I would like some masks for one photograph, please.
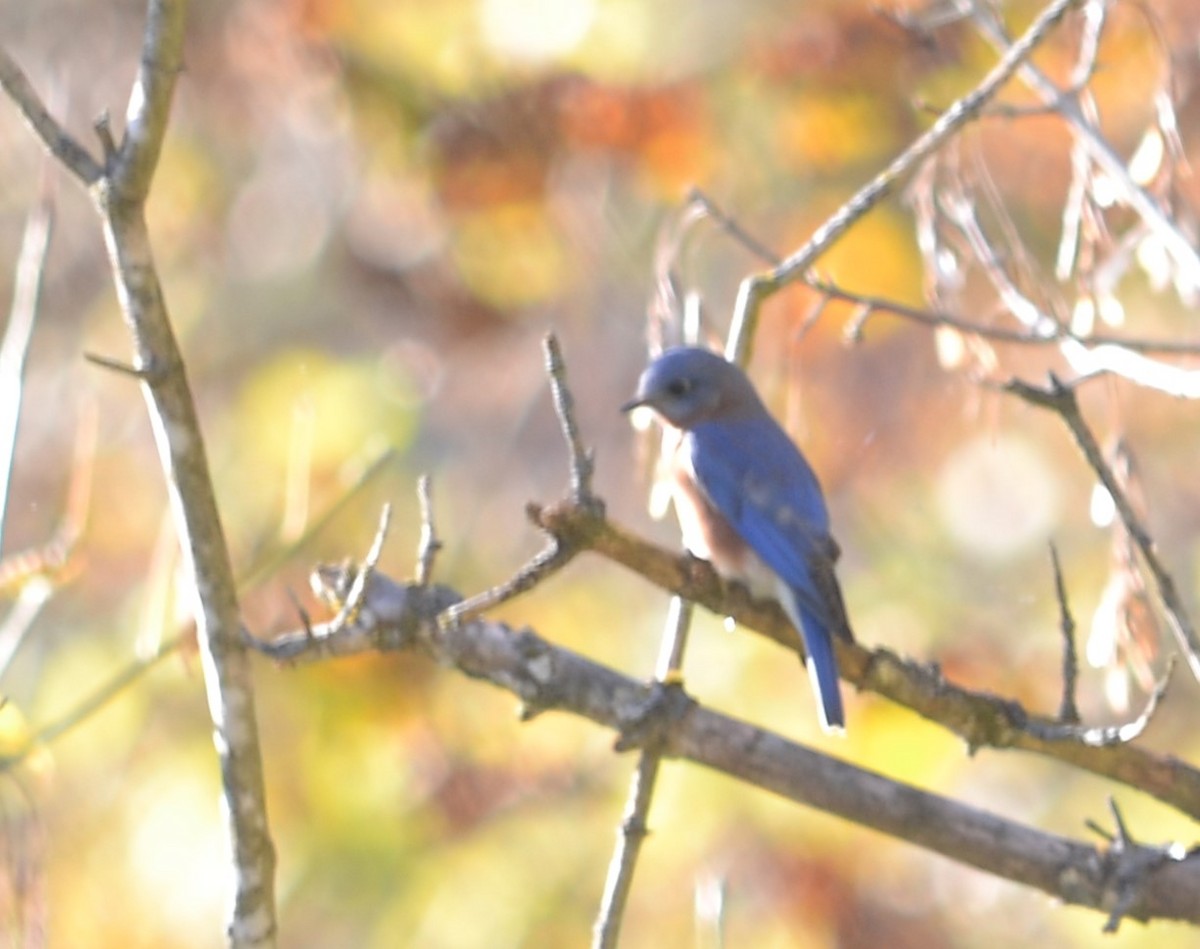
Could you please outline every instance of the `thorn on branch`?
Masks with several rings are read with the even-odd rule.
[[[559,342],[554,334],[550,333],[544,338],[544,350],[546,370],[549,378],[554,406],[570,453],[571,487],[571,497],[579,506],[589,507],[603,504],[592,492],[592,479],[594,471],[594,453],[583,445],[574,413],[574,400],[566,381],[566,369]]]
[[[106,169],[111,169],[117,159],[119,150],[112,132],[110,114],[106,108],[96,118],[93,123],[93,127],[100,141]]]
[[[1078,674],[1078,660],[1075,637],[1075,622],[1069,606],[1066,589],[1056,545],[1051,542],[1050,553],[1057,601],[1059,606],[1060,620],[1060,629],[1063,641],[1063,670],[1062,695],[1058,719],[1067,724],[1077,725],[1081,722],[1076,697]]]
[[[290,587],[286,587],[285,590],[287,597],[295,609],[305,634],[306,639],[311,640],[315,638],[311,617],[295,593]]]
[[[152,366],[141,368],[136,367],[122,361],[89,352],[84,352],[84,359],[97,366],[119,374],[131,377],[139,381],[152,384],[160,380],[163,375],[163,371]]]
[[[803,318],[797,331],[797,339],[803,338],[809,331],[822,317],[832,299],[831,295],[822,293],[813,304]]]
[[[866,303],[858,305],[843,330],[843,341],[849,344],[856,344],[862,342],[865,324],[874,312],[874,308]]]

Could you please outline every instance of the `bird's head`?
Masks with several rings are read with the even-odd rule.
[[[751,383],[740,369],[720,356],[706,349],[690,347],[667,349],[645,369],[640,378],[635,397],[620,408],[625,412],[644,406],[651,408],[670,424],[680,429],[688,429],[705,420],[753,411],[760,403]]]

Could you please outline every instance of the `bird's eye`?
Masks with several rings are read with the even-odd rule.
[[[685,378],[680,378],[672,380],[667,386],[666,389],[669,395],[676,398],[685,396],[692,390],[692,384],[690,380]]]

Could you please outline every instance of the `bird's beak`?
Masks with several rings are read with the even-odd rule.
[[[640,392],[635,397],[622,405],[620,411],[628,415],[631,423],[636,431],[647,431],[657,413],[654,408],[653,399]]]

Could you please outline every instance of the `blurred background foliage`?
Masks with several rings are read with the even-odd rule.
[[[597,449],[599,490],[620,522],[674,545],[674,527],[649,521],[635,437],[616,410],[641,369],[656,236],[695,184],[776,249],[788,251],[989,67],[995,56],[965,27],[919,40],[863,2],[648,3],[643,0],[219,0],[193,4],[183,76],[151,205],[156,254],[198,402],[251,628],[266,636],[298,625],[291,599],[316,561],[364,553],[383,500],[397,507],[383,569],[407,576],[417,539],[415,477],[431,472],[444,551],[439,578],[469,593],[502,580],[540,546],[522,505],[562,494],[568,468],[541,370],[540,336],[552,327],[562,339],[585,439]],[[514,698],[409,656],[370,656],[299,669],[257,666],[271,820],[278,849],[283,946],[578,946],[588,939],[632,764],[592,725],[551,715],[518,725]],[[943,664],[949,678],[1049,711],[1058,708],[1060,639],[1047,544],[1058,543],[1075,614],[1086,634],[1111,566],[1108,531],[1091,516],[1092,479],[1058,422],[955,372],[927,328],[876,316],[855,345],[843,336],[850,309],[833,304],[802,334],[815,297],[797,288],[768,302],[751,370],[822,476],[845,555],[842,577],[859,639]],[[129,349],[88,199],[54,169],[57,219],[33,350],[3,554],[40,548],[60,524],[88,415],[97,425],[86,529],[3,681],[0,744],[8,753],[189,625],[175,596],[175,547],[142,399],[129,380],[83,362],[85,351],[124,359]],[[225,880],[215,769],[198,663],[185,646],[3,777],[3,925],[10,945],[218,946]],[[715,945],[703,919],[718,900],[729,946],[1093,945],[1103,919],[688,766],[667,764],[625,928],[626,945]],[[702,615],[686,666],[689,688],[703,701],[896,777],[1061,834],[1083,836],[1085,818],[1106,819],[1107,784],[1019,754],[967,754],[959,742],[900,708],[850,695],[850,738],[832,744],[818,733],[806,680],[793,656]],[[82,140],[102,109],[120,116],[138,55],[144,4],[42,0],[0,8],[2,41]],[[1094,384],[1084,403],[1100,434],[1124,433],[1139,464],[1153,534],[1193,603],[1199,519],[1194,406],[1118,384]],[[640,677],[651,673],[664,595],[607,563],[587,558],[502,612],[504,617]],[[1153,9],[1114,6],[1095,84],[1106,134],[1127,155],[1146,129],[1171,55],[1184,93],[1195,74],[1197,9],[1185,0],[1164,0]],[[993,117],[969,129],[961,147],[981,153],[1032,250],[1052,262],[1071,143],[1054,119]],[[924,287],[909,208],[894,199],[877,209],[821,262],[822,272],[849,288],[919,305]],[[43,173],[43,156],[10,107],[0,109],[0,260],[13,261]],[[753,258],[713,227],[700,225],[679,266],[718,331]],[[1192,338],[1194,313],[1142,275],[1120,286],[1125,314],[1137,334]],[[1200,761],[1194,718],[1197,684],[1180,674],[1146,744]],[[1193,839],[1188,822],[1127,790],[1118,800],[1140,840]],[[1089,722],[1126,720],[1108,671],[1085,671],[1080,696]],[[1183,927],[1125,925],[1112,946],[1195,944]],[[287,548],[387,450],[390,460],[300,549]],[[1055,361],[1044,352],[995,347],[1005,372],[1037,380]],[[1038,60],[1062,76],[1075,56],[1069,29]],[[1196,149],[1196,115],[1180,111],[1184,148]],[[1017,29],[1037,10],[1023,2],[1006,11]],[[1032,104],[1014,87],[1008,105]]]

